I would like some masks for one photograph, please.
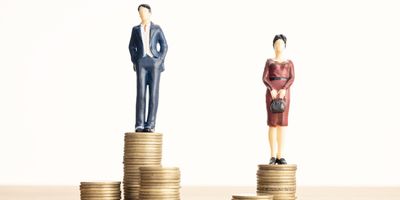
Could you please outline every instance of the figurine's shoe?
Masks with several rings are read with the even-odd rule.
[[[269,163],[270,165],[274,165],[276,162],[276,158],[275,157],[271,157]]]
[[[156,130],[150,128],[146,128],[142,131],[144,132],[148,132],[152,133]]]
[[[279,157],[276,161],[277,164],[282,165],[286,165],[287,163],[285,159],[284,158],[280,158],[279,160]]]
[[[138,128],[134,131],[137,132],[144,132],[144,129],[140,128]]]

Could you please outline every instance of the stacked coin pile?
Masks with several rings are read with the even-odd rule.
[[[120,200],[121,198],[121,193],[120,186],[121,182],[81,182],[80,187],[81,196],[81,200],[97,200],[101,199],[114,200]]]
[[[261,196],[250,194],[245,194],[241,195],[232,195],[232,200],[273,200],[273,195],[259,195]]]
[[[141,167],[140,170],[141,179],[140,180],[140,187],[139,200],[155,200],[159,199],[168,200],[180,200],[180,172],[179,168],[173,167],[169,168],[163,167]]]
[[[257,174],[257,195],[264,195],[268,194],[273,195],[274,200],[296,200],[296,175],[297,165],[293,164],[286,165],[260,165]]]
[[[124,192],[124,200],[139,200],[140,178],[140,173],[139,168],[145,166],[161,166],[162,150],[162,134],[158,133],[125,133],[124,160],[124,178],[123,182]]]

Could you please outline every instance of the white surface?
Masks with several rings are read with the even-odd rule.
[[[269,158],[264,94],[266,89],[261,80],[265,60],[273,55],[272,40],[275,34],[283,33],[288,37],[287,56],[294,61],[296,78],[292,88],[292,98],[285,156],[289,162],[298,164],[298,185],[400,185],[399,136],[400,132],[398,114],[400,110],[398,48],[400,44],[398,22],[400,15],[395,1],[255,1],[149,1],[153,9],[153,21],[162,26],[170,48],[166,60],[166,71],[162,74],[157,130],[165,133],[164,164],[181,167],[183,185],[255,185],[257,164],[266,162]],[[77,184],[83,180],[122,179],[123,133],[134,129],[135,78],[128,50],[128,44],[132,26],[139,23],[136,1],[70,0],[52,1],[2,0],[0,4],[0,67],[1,102],[0,151],[0,184]]]

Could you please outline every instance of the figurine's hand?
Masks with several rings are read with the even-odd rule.
[[[279,93],[279,98],[283,98],[282,99],[284,98],[286,94],[286,90],[285,89],[281,89],[280,91],[279,89],[278,95]]]
[[[278,94],[277,90],[273,89],[272,91],[271,89],[271,95],[274,100],[276,98]]]

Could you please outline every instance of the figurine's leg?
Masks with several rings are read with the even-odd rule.
[[[285,133],[286,127],[282,126],[278,126],[277,129],[277,134],[278,148],[277,157],[278,159],[282,158],[284,145]]]
[[[136,120],[135,129],[143,129],[145,124],[145,120],[146,106],[146,69],[142,66],[138,66],[137,71],[137,86],[136,105]]]
[[[270,126],[269,129],[269,141],[270,147],[271,157],[276,157],[276,150],[275,152],[276,146],[276,129],[277,131],[276,127],[274,127]]]
[[[149,79],[149,106],[148,117],[146,122],[145,127],[146,128],[154,129],[155,128],[157,109],[158,109],[159,91],[159,85],[161,72],[159,68],[159,66],[155,66],[151,71]]]

